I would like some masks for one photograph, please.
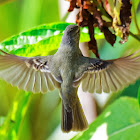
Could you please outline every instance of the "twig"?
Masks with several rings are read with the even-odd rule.
[[[136,35],[131,32],[129,32],[130,35],[139,41],[140,41],[140,35]]]

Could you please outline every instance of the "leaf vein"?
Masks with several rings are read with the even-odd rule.
[[[140,125],[140,122],[133,124],[119,130],[107,136],[111,137],[118,134],[119,133],[127,130],[137,126]]]

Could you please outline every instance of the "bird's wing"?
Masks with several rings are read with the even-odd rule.
[[[81,77],[79,81],[82,81],[82,87],[83,91],[87,91],[91,93],[97,92],[95,93],[101,93],[102,91],[106,93],[112,92],[116,92],[127,86],[132,83],[134,83],[139,77],[140,79],[140,56],[138,53],[134,53],[134,54],[124,57],[118,59],[110,60],[106,61],[98,59],[89,59],[89,64],[85,70],[84,74]]]
[[[48,91],[48,90],[52,90],[56,87],[60,88],[60,84],[58,80],[57,82],[56,80],[49,69],[47,65],[47,61],[49,57],[33,57],[31,58],[21,57],[9,54],[6,53],[1,50],[0,51],[0,78],[1,78],[15,86],[16,86],[20,89],[22,89],[26,91],[30,91],[34,93],[40,93],[38,92],[44,93]]]

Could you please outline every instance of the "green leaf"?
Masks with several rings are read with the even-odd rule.
[[[31,96],[32,98],[31,93],[26,93],[22,91],[23,92],[19,92],[15,100],[12,105],[7,117],[6,117],[4,122],[0,128],[0,139],[5,140],[15,140],[19,137],[19,133],[22,128],[22,123],[24,119],[28,106],[30,102]]]
[[[90,125],[88,130],[85,131],[80,133],[73,138],[71,139],[74,140],[87,140],[91,139],[96,140],[121,140],[139,140],[140,136],[140,132],[139,134],[140,128],[140,112],[139,105],[136,99],[128,97],[124,97],[119,99],[112,104],[108,106],[100,116]]]
[[[62,35],[63,32],[66,27],[67,26],[71,24],[65,23],[53,23],[55,24],[41,25],[37,27],[22,33],[11,38],[7,40],[0,44],[0,48],[7,52],[11,51],[10,52],[10,53],[18,55],[31,56],[44,55],[39,53],[44,52],[46,56],[49,52],[50,55],[53,49],[55,51],[58,47],[59,46]]]
[[[59,47],[62,36],[65,29],[71,23],[52,23],[54,24],[41,25],[35,28],[29,30],[25,32],[21,33],[6,40],[0,44],[0,49],[1,49],[12,54],[21,55],[28,56],[32,56],[45,55],[54,54],[58,48]],[[88,29],[87,28],[83,28],[82,27],[81,32],[80,42],[86,42],[90,40],[88,33]],[[96,39],[100,39],[104,38],[103,34],[100,32],[98,28],[96,28],[95,33],[95,35]]]

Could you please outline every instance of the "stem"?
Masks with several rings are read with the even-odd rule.
[[[139,41],[140,41],[140,35],[136,35],[131,32],[129,32],[130,35]]]
[[[69,12],[66,12],[66,13],[62,19],[61,21],[65,22],[69,14]]]

